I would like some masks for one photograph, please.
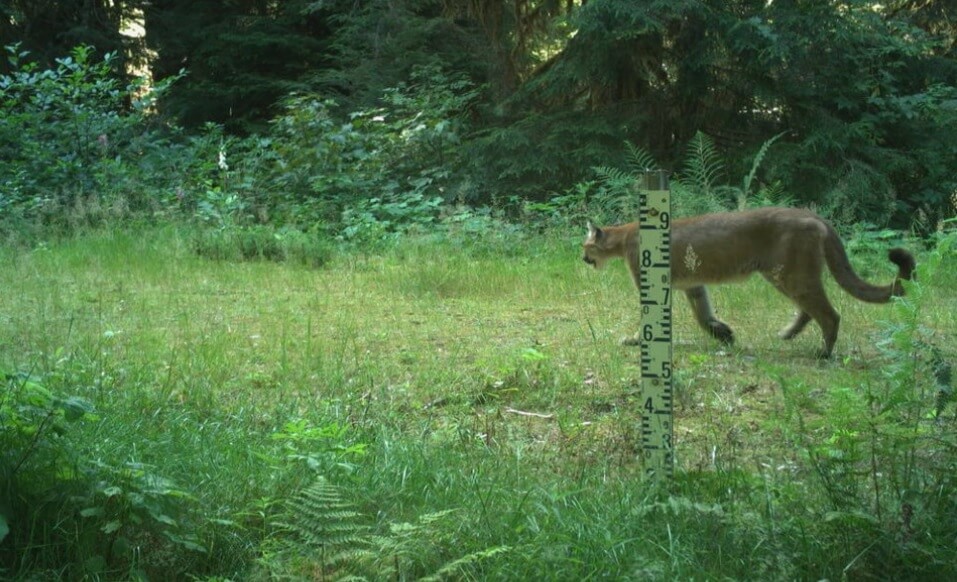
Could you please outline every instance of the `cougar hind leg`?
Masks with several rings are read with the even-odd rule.
[[[802,332],[810,321],[812,321],[812,317],[804,311],[799,310],[794,319],[790,324],[781,331],[779,335],[783,339],[788,340],[792,339]]]
[[[830,303],[826,295],[822,284],[818,282],[810,288],[798,293],[786,293],[791,300],[797,305],[800,311],[790,326],[784,330],[786,335],[790,331],[793,338],[812,318],[822,330],[823,338],[823,347],[817,355],[823,359],[830,358],[837,338],[840,322],[840,316]]]
[[[797,306],[799,310],[790,324],[780,331],[780,337],[786,340],[792,339],[802,332],[812,320],[818,323],[823,333],[824,345],[818,356],[822,358],[829,358],[837,337],[840,319],[839,315],[830,304],[820,279],[821,266],[817,264],[806,267],[808,272],[798,279],[801,283],[796,285],[785,282],[774,272],[761,272],[762,276]]]
[[[685,291],[687,297],[692,307],[696,320],[701,328],[717,340],[727,345],[733,344],[734,340],[733,331],[728,325],[717,318],[714,314],[706,287],[702,286],[690,288]]]
[[[825,298],[823,305],[816,306],[810,311],[811,315],[821,328],[823,336],[823,348],[818,354],[818,358],[825,359],[830,358],[837,338],[840,322],[840,316]]]

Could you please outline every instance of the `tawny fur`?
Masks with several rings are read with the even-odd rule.
[[[672,286],[685,291],[700,326],[712,336],[728,344],[734,342],[731,327],[715,317],[705,285],[743,280],[755,272],[759,273],[797,306],[798,312],[791,324],[782,330],[781,337],[791,340],[813,319],[821,327],[824,342],[820,357],[831,356],[838,333],[840,317],[827,298],[822,280],[822,272],[825,264],[840,286],[857,299],[874,303],[885,303],[904,292],[899,280],[911,279],[915,266],[914,258],[908,251],[898,248],[890,249],[888,257],[898,268],[897,278],[889,285],[873,285],[861,279],[852,268],[842,241],[830,223],[808,210],[785,208],[762,208],[748,211],[710,214],[673,221],[671,232],[671,254]],[[639,256],[638,223],[597,228],[591,225],[584,244],[584,261],[599,269],[608,259],[625,258],[636,287],[639,283]]]

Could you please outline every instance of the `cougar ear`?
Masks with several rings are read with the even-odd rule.
[[[587,222],[588,233],[587,235],[589,239],[596,240],[601,237],[602,233],[601,228],[595,227],[591,221]]]

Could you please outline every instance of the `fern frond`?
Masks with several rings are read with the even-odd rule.
[[[774,136],[763,143],[756,154],[749,172],[744,181],[741,194],[738,203],[739,209],[743,209],[746,204],[746,198],[750,193],[752,184],[757,172],[771,145],[786,134],[785,131]]]
[[[418,518],[418,521],[424,525],[428,525],[439,521],[457,512],[457,509],[447,509],[423,515]]]
[[[593,168],[599,183],[606,185],[610,184],[617,185],[623,183],[629,183],[633,181],[636,175],[630,171],[608,166],[600,166]]]
[[[633,174],[640,174],[644,172],[655,171],[660,169],[654,157],[645,149],[635,145],[629,141],[625,141],[625,145],[627,150],[627,159],[629,167]]]
[[[701,195],[710,197],[713,193],[713,188],[725,168],[712,138],[700,131],[695,134],[689,144],[687,158],[684,168],[684,178],[686,183],[698,190]]]
[[[684,217],[731,210],[722,203],[716,191],[709,196],[702,195],[695,185],[687,183],[682,177],[675,177],[670,181],[671,192],[672,214],[676,217]]]
[[[793,197],[787,193],[783,185],[779,181],[771,184],[763,186],[759,189],[749,204],[750,207],[777,206],[792,206],[796,203]]]
[[[489,558],[498,554],[510,551],[512,547],[506,546],[497,546],[468,554],[446,564],[433,574],[420,579],[420,582],[436,582],[454,577],[453,575],[461,573],[464,568],[470,565]]]
[[[339,548],[367,543],[368,535],[367,527],[361,523],[362,515],[353,509],[352,505],[344,500],[337,488],[321,477],[288,501],[288,507],[293,517],[289,526],[296,531],[307,544],[327,548]]]

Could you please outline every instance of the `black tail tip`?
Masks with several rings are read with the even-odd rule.
[[[907,250],[900,248],[891,248],[888,253],[889,260],[899,267],[899,279],[911,280],[916,266],[916,262],[912,254]]]

